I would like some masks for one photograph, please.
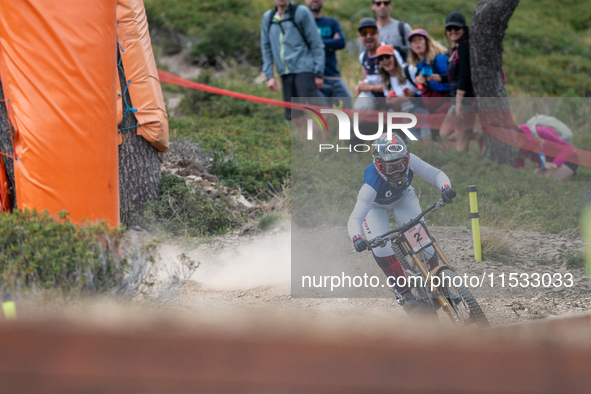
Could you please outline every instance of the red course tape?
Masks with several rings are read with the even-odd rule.
[[[572,147],[567,148],[563,145],[519,132],[509,128],[494,126],[489,126],[482,124],[483,131],[487,133],[508,145],[534,152],[539,152],[551,157],[559,157],[565,161],[586,167],[591,168],[591,152]],[[187,80],[162,70],[158,69],[159,78],[161,83],[167,83],[219,95],[223,95],[257,103],[301,110],[313,108],[319,110],[326,107],[296,103],[292,103],[235,92]],[[446,114],[415,114],[418,122],[416,127],[439,128]],[[359,119],[376,123],[378,111],[360,111]],[[513,122],[511,116],[505,116],[506,122],[506,127],[511,127]],[[340,110],[352,117],[352,110],[342,109]],[[491,113],[484,113],[481,110],[480,115],[494,115]],[[500,118],[497,116],[492,116],[496,120]]]

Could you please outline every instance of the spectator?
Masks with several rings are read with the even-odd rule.
[[[351,108],[351,94],[345,83],[342,81],[340,73],[337,66],[337,61],[336,50],[345,48],[346,43],[344,34],[337,19],[322,15],[322,7],[325,0],[306,0],[306,4],[312,12],[317,25],[319,34],[322,38],[325,48],[325,56],[324,83],[322,88],[318,90],[319,96],[329,98],[348,98],[340,103],[329,102],[328,105],[335,105],[338,107]]]
[[[392,9],[392,3],[388,0],[372,0],[372,10],[376,13],[377,24],[382,42],[390,45],[398,51],[401,55],[403,60],[402,64],[406,61],[407,53],[410,48],[410,45],[407,38],[411,31],[410,25],[404,22],[391,18],[390,14]]]
[[[429,112],[419,106],[417,100],[412,100],[419,95],[418,89],[412,81],[416,74],[416,68],[413,66],[404,68],[396,57],[394,49],[389,45],[382,45],[377,50],[377,54],[380,67],[380,74],[382,82],[383,92],[386,98],[386,103],[396,111],[400,112],[419,113],[426,114]],[[419,141],[430,135],[430,130],[422,128],[412,128],[410,130]]]
[[[417,67],[417,76],[415,82],[417,86],[422,87],[421,95],[423,98],[423,105],[431,113],[446,113],[451,105],[449,101],[441,98],[448,97],[450,93],[450,86],[448,82],[447,65],[449,59],[446,54],[447,50],[441,45],[430,37],[428,33],[422,29],[417,29],[412,31],[408,38],[411,46],[408,56],[408,63]],[[434,142],[439,136],[439,129],[431,129],[431,138]]]
[[[456,150],[467,153],[471,139],[481,140],[482,133],[473,133],[475,119],[476,104],[473,99],[474,95],[471,79],[469,29],[464,16],[458,12],[452,12],[447,16],[445,28],[448,39],[451,44],[448,66],[448,74],[450,85],[450,96],[454,98],[453,103],[448,112],[447,116],[442,125],[440,134],[454,143]]]
[[[575,152],[575,148],[561,138],[555,129],[548,126],[540,125],[535,125],[535,135],[547,141],[563,146],[563,148],[556,158],[552,157],[547,157],[541,153],[537,152],[531,152],[521,148],[519,157],[515,168],[523,168],[525,165],[525,158],[529,158],[538,165],[534,173],[543,175],[549,177],[559,181],[564,180],[576,174],[578,165],[564,160]],[[528,136],[532,136],[532,129],[526,124],[519,126],[519,129]]]
[[[360,54],[359,59],[362,66],[362,80],[355,86],[355,96],[359,98],[355,99],[354,109],[358,111],[369,110],[383,110],[387,108],[384,97],[381,77],[379,73],[379,66],[376,51],[383,43],[380,42],[376,20],[372,18],[363,18],[358,25],[358,37],[364,48]],[[361,134],[368,135],[373,135],[376,131],[376,123],[363,121],[359,121],[359,130]],[[350,145],[363,144],[364,142],[356,137],[353,132]],[[401,59],[399,54],[396,55]]]
[[[362,79],[355,88],[355,95],[363,100],[356,100],[354,108],[357,110],[372,110],[379,109],[379,100],[371,100],[374,98],[384,98],[381,77],[379,73],[379,66],[376,51],[384,43],[380,43],[378,30],[376,21],[372,18],[364,18],[359,22],[358,29],[358,36],[365,49],[360,53],[359,60],[362,66]],[[399,54],[396,52],[397,59],[401,62],[402,60]]]
[[[279,91],[273,72],[273,63],[281,76],[283,91],[283,100],[289,102],[294,97],[317,97],[316,89],[322,89],[325,63],[324,45],[318,31],[311,12],[307,7],[298,5],[286,0],[275,0],[276,8],[267,11],[263,16],[261,30],[261,43],[263,63],[263,71],[266,75],[268,88],[272,91]],[[306,126],[302,111],[296,111],[292,114],[292,110],[286,107],[285,114],[287,120],[293,119],[300,132],[305,135]]]

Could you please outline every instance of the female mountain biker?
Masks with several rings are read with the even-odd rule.
[[[411,183],[415,174],[436,186],[442,193],[442,199],[449,203],[456,195],[449,179],[444,172],[428,164],[415,155],[409,152],[403,140],[393,133],[390,140],[384,132],[372,145],[373,162],[365,169],[363,184],[358,194],[357,201],[348,221],[348,232],[354,244],[355,249],[359,252],[369,249],[370,244],[368,240],[362,238],[361,231],[362,227],[367,239],[371,239],[383,234],[389,230],[389,212],[391,212],[397,224],[402,225],[417,217],[422,211],[417,197]],[[376,261],[387,277],[393,277],[389,281],[390,286],[395,283],[396,278],[404,274],[401,264],[393,251],[390,241],[383,247],[373,248],[372,253]],[[394,288],[404,301],[404,310],[410,314],[418,307],[422,307],[407,286],[400,286],[396,284]],[[425,250],[429,265],[432,270],[439,264],[437,256],[431,246]]]

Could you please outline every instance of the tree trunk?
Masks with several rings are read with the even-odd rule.
[[[127,93],[122,101],[124,118],[119,131],[122,135],[123,142],[119,147],[119,167],[120,209],[121,223],[129,227],[139,223],[139,217],[143,212],[145,202],[157,200],[160,192],[160,164],[157,150],[144,138],[136,133],[137,119],[131,111],[126,112],[126,102],[129,107],[133,108],[124,72],[119,67],[119,76],[121,91]]]
[[[12,156],[14,155],[13,144],[13,134],[10,129],[7,113],[7,107],[5,101],[0,101],[0,151],[4,153]],[[6,171],[7,177],[9,181],[9,192],[12,197],[12,207],[16,207],[17,203],[15,190],[14,167],[13,159],[2,155]],[[4,99],[3,88],[0,81],[0,99]]]
[[[502,75],[502,64],[503,40],[509,20],[520,0],[482,0],[475,6],[470,33],[470,55],[473,85],[475,94],[478,98],[480,117],[485,135],[485,140],[483,156],[499,163],[514,166],[517,160],[519,151],[517,147],[505,144],[493,136],[494,127],[511,128],[518,131],[512,118]]]

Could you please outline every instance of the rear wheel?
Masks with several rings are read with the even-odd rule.
[[[464,323],[470,324],[475,323],[484,326],[489,326],[489,323],[485,315],[480,306],[469,290],[462,284],[458,286],[454,285],[454,280],[457,276],[450,268],[442,268],[437,275],[441,278],[443,286],[439,288],[456,313]],[[456,280],[456,284],[460,283],[460,280]]]

